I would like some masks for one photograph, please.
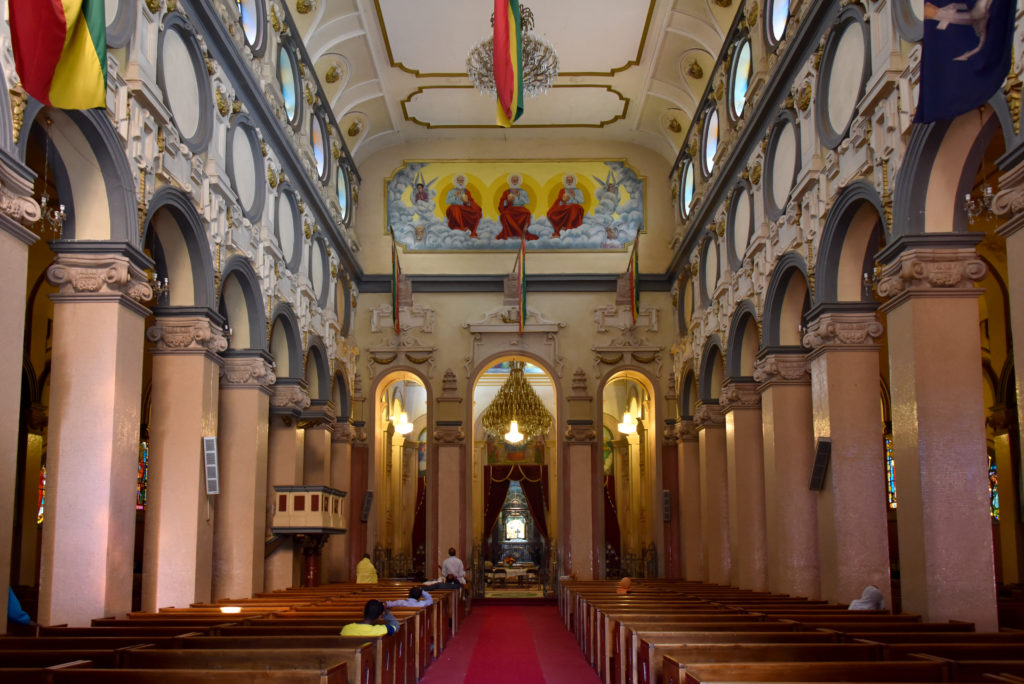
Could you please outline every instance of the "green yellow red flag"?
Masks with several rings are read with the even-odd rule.
[[[63,109],[101,108],[106,106],[106,45],[104,0],[9,0],[9,18],[16,69],[26,92],[44,104]]]
[[[510,127],[523,113],[522,47],[521,30],[521,14],[518,0],[494,0],[494,19],[493,60],[494,80],[497,98],[497,123],[504,127]]]

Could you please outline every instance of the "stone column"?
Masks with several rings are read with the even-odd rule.
[[[310,404],[310,399],[301,380],[293,378],[280,378],[272,388],[269,426],[267,484],[267,532],[270,533],[271,522],[276,506],[273,486],[302,484],[303,478],[303,432],[298,427],[298,417]],[[296,586],[299,571],[296,554],[301,548],[289,537],[284,537],[278,547],[265,557],[264,583],[266,592]]]
[[[730,554],[732,558],[732,586],[763,592],[767,589],[764,460],[762,441],[761,396],[753,382],[728,381],[723,386],[720,399],[725,419],[728,486]]]
[[[581,580],[600,579],[604,571],[604,543],[603,456],[598,452],[597,439],[593,418],[593,399],[588,390],[586,373],[579,367],[573,374],[568,404],[564,449],[561,454],[559,467],[560,547],[560,574],[572,575]]]
[[[352,442],[354,434],[352,427],[348,422],[338,422],[333,427],[331,439],[331,477],[330,486],[347,494],[342,501],[342,517],[348,531],[342,535],[333,535],[327,544],[324,556],[324,562],[326,569],[325,579],[327,583],[355,580],[349,571],[350,563],[350,554],[349,537],[353,528],[359,521],[359,511],[352,509],[351,483],[352,469]]]
[[[1024,537],[1019,519],[1016,513],[1019,509],[1019,498],[1014,483],[1019,482],[1019,473],[1013,461],[1012,454],[1019,449],[1019,434],[1016,423],[1016,416],[1004,406],[998,405],[991,408],[988,424],[992,432],[992,438],[994,446],[998,480],[1002,485],[999,489],[1000,517],[998,529],[1000,556],[1000,579],[1003,584],[1019,584],[1024,574],[1020,565],[1021,551],[1024,546]]]
[[[762,398],[762,409],[768,574],[768,589],[773,592],[815,598],[820,597],[816,496],[808,487],[814,455],[811,392],[809,368],[804,352],[770,352],[755,362],[754,380],[758,383]]]
[[[323,486],[330,486],[332,472],[331,453],[331,440],[333,420],[333,407],[323,402],[314,402],[310,410],[304,412],[301,424],[303,428],[303,481],[304,485]],[[303,546],[302,551],[304,561],[303,586],[317,586],[320,577],[325,576],[330,570],[323,556],[323,548],[328,548],[335,535],[307,535],[302,539]],[[315,567],[316,572],[313,576],[310,571]]]
[[[218,420],[217,403],[221,360],[218,354],[227,348],[220,318],[211,312],[189,309],[161,311],[145,336],[156,345],[152,352],[152,396],[150,426],[150,461],[145,533],[142,609],[151,612],[163,607],[187,607],[195,602],[207,602],[211,599],[214,514],[215,502],[207,493],[203,451],[203,437],[216,437]]]
[[[999,178],[999,190],[993,201],[993,210],[995,214],[1008,217],[996,232],[1005,239],[1008,280],[1007,284],[1010,319],[1007,323],[1011,330],[1014,359],[1024,359],[1024,229],[1024,165],[1023,161]],[[1015,382],[1018,426],[1024,426],[1024,372],[1017,372]]]
[[[681,479],[679,465],[680,460],[678,439],[675,420],[666,420],[666,425],[663,435],[662,458],[662,480],[664,491],[668,493],[669,500],[668,505],[669,519],[665,522],[663,516],[664,577],[674,579],[682,578],[681,528],[680,511],[680,491],[679,487]],[[658,511],[660,517],[663,511]]]
[[[706,574],[703,552],[701,494],[701,475],[699,437],[697,426],[693,421],[682,420],[676,425],[679,442],[679,491],[680,495],[679,514],[681,521],[683,572],[683,578],[692,581],[703,580]]]
[[[980,632],[997,630],[992,533],[989,501],[985,415],[977,302],[982,291],[973,284],[984,277],[986,268],[973,246],[984,237],[976,233],[901,237],[878,255],[885,265],[877,294],[889,300],[881,307],[887,317],[893,421],[894,466],[897,492],[902,606],[906,612],[919,613],[928,621],[962,620],[972,622]]]
[[[47,518],[43,531],[38,619],[41,624],[89,625],[92,618],[127,613],[131,608],[135,516],[145,319],[150,311],[139,303],[153,298],[144,270],[152,263],[133,247],[106,242],[72,241],[54,244],[58,257],[47,273],[48,280],[59,288],[55,296],[48,443],[48,487]]]
[[[269,410],[270,388],[276,380],[272,367],[260,352],[242,352],[225,357],[221,372],[218,418],[218,438],[221,484],[214,526],[214,549],[213,598],[244,598],[264,590],[264,563],[267,497],[267,462],[269,431]]]
[[[40,216],[39,206],[31,196],[32,185],[28,168],[14,169],[7,163],[0,163],[0,290],[5,294],[0,303],[0,320],[5,321],[0,333],[0,387],[6,388],[0,399],[0,577],[11,577],[10,570],[16,479],[24,340],[24,330],[27,284],[28,249],[38,239],[37,235],[22,225],[34,223]],[[6,592],[0,600],[0,612],[6,611],[7,597]],[[6,631],[6,620],[0,627],[0,635]]]
[[[732,561],[730,553],[729,494],[725,422],[721,407],[717,403],[709,404],[699,405],[694,414],[694,421],[697,425],[700,451],[700,472],[701,530],[702,548],[705,565],[704,581],[727,585],[731,583]]]
[[[467,483],[469,472],[462,418],[462,399],[457,390],[457,379],[453,370],[447,368],[442,380],[442,393],[437,399],[437,417],[435,421],[434,438],[436,446],[436,456],[432,462],[428,455],[428,473],[427,570],[428,576],[438,571],[449,547],[456,547],[459,557],[469,564],[471,546],[468,537],[469,526],[467,518],[471,511]],[[434,537],[429,538],[433,529]],[[416,505],[413,500],[408,505]]]
[[[361,377],[358,373],[353,375],[353,392],[351,400],[351,423],[352,427],[350,484],[346,498],[350,503],[351,516],[347,535],[349,539],[349,578],[355,578],[355,566],[368,550],[368,522],[362,519],[362,513],[367,504],[367,498],[370,494],[369,487],[371,462],[364,417],[365,406],[365,398],[362,392]],[[432,547],[430,535],[433,531],[427,526],[428,569],[430,565],[429,551]]]
[[[880,413],[879,346],[874,340],[883,335],[883,327],[874,312],[875,303],[857,303],[818,306],[808,314],[810,322],[802,343],[812,350],[808,356],[811,365],[813,425],[815,440],[831,440],[831,456],[817,503],[818,541],[822,598],[843,604],[859,597],[865,586],[872,583],[885,595],[885,607],[892,607],[889,566],[887,508],[883,427]]]

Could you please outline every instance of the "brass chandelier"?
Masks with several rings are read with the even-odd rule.
[[[515,443],[546,434],[551,428],[552,418],[539,397],[527,381],[524,374],[525,361],[512,361],[509,376],[481,417],[484,430],[496,438]]]
[[[559,61],[557,53],[554,48],[547,40],[533,32],[534,18],[530,7],[521,7],[522,79],[523,94],[527,97],[533,97],[545,93],[552,85],[559,72]],[[496,90],[494,78],[493,61],[493,35],[478,42],[469,52],[466,65],[467,73],[475,88],[485,93],[494,94]],[[492,13],[490,26],[494,26],[494,17]]]

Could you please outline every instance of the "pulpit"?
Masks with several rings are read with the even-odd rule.
[[[294,485],[290,486],[273,486],[276,499],[270,532],[276,536],[293,535],[297,544],[303,549],[303,586],[317,586],[319,582],[321,551],[331,534],[344,534],[347,530],[343,514],[343,502],[346,492],[323,486]]]

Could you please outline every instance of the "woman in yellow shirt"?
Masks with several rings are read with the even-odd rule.
[[[378,578],[377,571],[370,558],[370,554],[364,554],[364,557],[357,563],[356,570],[356,583],[378,583]]]

